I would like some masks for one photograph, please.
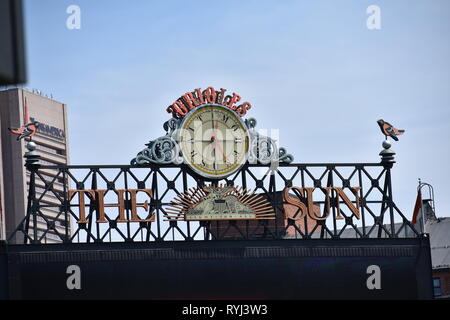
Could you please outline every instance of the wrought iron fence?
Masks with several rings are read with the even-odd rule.
[[[391,182],[391,163],[333,163],[327,164],[281,164],[274,170],[265,165],[247,164],[236,173],[226,179],[215,182],[254,190],[268,200],[276,212],[274,220],[176,221],[172,221],[165,216],[167,206],[176,196],[192,187],[202,186],[206,182],[195,177],[186,166],[164,165],[132,166],[43,166],[35,164],[28,165],[30,177],[28,204],[26,216],[7,240],[12,243],[34,243],[63,242],[67,243],[114,242],[123,241],[127,242],[217,240],[229,239],[344,238],[418,237],[419,233],[394,203]],[[298,208],[287,202],[281,191],[294,186],[301,188],[311,187],[316,189],[314,204],[322,214],[322,219],[314,219],[301,213]],[[320,192],[321,188],[337,187],[356,197],[350,201],[359,210],[359,216],[352,213],[332,190],[330,198]],[[99,199],[88,190],[100,190],[103,198]],[[146,192],[133,193],[128,190],[152,190],[151,198]],[[290,192],[292,196],[303,202],[302,195]],[[140,212],[134,211],[133,203],[138,205]]]

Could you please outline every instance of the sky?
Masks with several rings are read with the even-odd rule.
[[[406,131],[399,141],[393,143],[397,161],[392,171],[394,201],[407,217],[411,216],[415,201],[418,177],[434,186],[437,216],[450,216],[449,182],[450,98],[450,18],[450,2],[446,0],[404,0],[388,1],[374,0],[264,1],[258,0],[222,1],[70,0],[24,0],[28,81],[24,87],[37,89],[68,105],[70,160],[72,164],[128,164],[147,142],[164,134],[163,123],[170,118],[165,108],[185,92],[210,86],[238,93],[253,106],[247,116],[257,118],[259,128],[280,129],[280,144],[293,155],[296,163],[352,162],[378,162],[383,136],[375,122],[381,118]],[[380,7],[381,30],[369,30],[366,23],[370,15],[366,11],[371,4]],[[80,7],[80,29],[67,29],[66,22],[70,15],[66,11],[71,4]]]

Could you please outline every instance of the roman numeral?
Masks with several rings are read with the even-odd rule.
[[[237,131],[239,129],[238,125],[234,124],[236,125],[234,125],[230,128],[233,129],[235,131]]]
[[[229,119],[229,117],[225,115],[223,115],[223,122],[225,122],[226,123]]]

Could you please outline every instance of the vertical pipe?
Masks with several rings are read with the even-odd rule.
[[[63,188],[64,204],[63,208],[64,208],[65,231],[64,242],[69,242],[69,225],[68,210],[69,208],[67,196],[67,177],[66,168],[62,169],[59,169],[62,171],[63,177]]]
[[[242,189],[244,192],[247,188],[246,179],[245,172],[246,174],[246,169],[243,167],[241,170],[241,177],[242,185]],[[247,219],[245,223],[246,225],[246,239],[249,239],[250,233],[250,224],[248,220]]]
[[[26,169],[30,170],[30,180],[28,196],[27,207],[27,215],[25,221],[25,225],[24,227],[25,231],[24,240],[24,244],[28,244],[28,238],[27,236],[29,232],[29,227],[31,215],[33,215],[33,222],[35,223],[33,233],[33,237],[32,242],[35,242],[37,239],[37,233],[35,219],[36,219],[34,211],[35,210],[34,206],[35,194],[35,173],[37,169],[37,166],[30,165],[26,167],[28,168]]]
[[[90,200],[88,219],[88,226],[87,231],[88,229],[87,236],[87,242],[89,243],[91,239],[92,229],[92,225],[94,217],[93,218],[94,212],[99,210],[96,210],[97,203],[95,198]],[[91,184],[91,190],[97,190],[97,177],[95,169],[94,168]],[[97,234],[98,232],[98,228],[97,226]],[[97,225],[98,226],[97,222],[95,222]]]
[[[388,179],[388,203],[390,215],[391,224],[390,229],[391,227],[391,233],[390,237],[396,237],[395,230],[394,212],[393,203],[392,189],[391,172],[389,167],[388,166],[386,173],[386,179]]]
[[[337,203],[333,203],[332,209],[333,221],[333,236],[336,237],[337,235],[337,230],[336,213],[336,209]],[[327,181],[327,187],[333,187],[334,184],[332,170],[328,169],[329,171]],[[339,201],[339,199],[335,191],[333,189],[330,195],[331,199],[337,199],[334,201]],[[324,211],[326,211],[328,206],[327,201],[331,201],[325,197],[324,207]],[[326,222],[326,220],[324,220],[324,225]],[[345,223],[344,228],[347,226]],[[341,212],[337,213],[340,214],[340,213]]]
[[[125,210],[127,222],[126,221],[127,233],[127,239],[131,239],[130,220],[130,206],[126,205],[125,206]],[[125,168],[123,171],[124,175],[125,193],[125,203],[130,203],[130,198],[128,190],[129,190],[128,183],[128,178],[127,174],[128,172]],[[111,229],[110,232],[111,234]]]
[[[183,190],[182,192],[184,193],[185,192],[188,190],[187,175],[186,170],[183,168],[181,168],[182,172]],[[191,221],[186,221],[187,235],[187,236],[190,240],[191,237],[190,222]]]
[[[360,199],[363,200],[365,202],[363,189],[362,176],[361,170],[360,168],[356,168],[358,172],[358,179],[360,188],[359,193],[360,191]],[[361,211],[361,215],[363,232],[363,238],[365,238],[367,237],[366,233],[365,218],[365,209],[364,205],[361,205],[360,207]],[[362,201],[359,203],[361,204]]]
[[[275,235],[277,239],[280,238],[279,231],[279,217],[278,212],[280,211],[278,207],[279,205],[279,200],[276,194],[276,184],[275,173],[270,173],[269,191],[272,195],[272,206],[274,207],[275,215]]]
[[[158,185],[157,176],[158,170],[154,170],[153,174],[152,185],[153,193],[155,204],[155,209],[157,228],[157,241],[161,241],[161,229],[159,201],[158,189]]]
[[[377,237],[381,239],[381,235],[383,228],[382,228],[384,220],[384,213],[386,209],[386,204],[387,198],[386,194],[388,193],[388,183],[387,172],[386,170],[385,176],[385,180],[383,190],[383,197],[380,211],[379,222],[378,233]]]

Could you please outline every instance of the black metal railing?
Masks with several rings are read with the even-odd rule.
[[[206,182],[195,177],[185,165],[113,166],[41,166],[36,164],[28,165],[30,176],[28,205],[25,217],[8,239],[9,243],[40,243],[61,242],[70,243],[115,242],[140,242],[178,240],[184,241],[233,239],[338,238],[379,238],[418,237],[419,233],[393,202],[391,179],[391,164],[375,163],[330,163],[326,164],[282,164],[274,170],[264,165],[248,164],[226,179],[215,182],[255,190],[270,202],[276,214],[274,220],[180,221],[170,221],[165,215],[167,206],[175,196],[193,187],[202,186]],[[325,216],[325,208],[329,205],[328,218],[315,220],[307,216],[301,217],[298,208],[286,202],[282,195],[283,189],[294,186],[316,188],[314,204]],[[332,191],[330,199],[320,194],[320,188],[337,187],[352,195],[349,189],[356,187],[358,199],[352,197],[351,202],[359,209],[359,216],[353,215]],[[139,193],[135,202],[141,203],[139,220],[133,221],[132,201],[130,192],[122,192],[123,201],[121,205],[118,197],[120,190],[152,189],[152,197],[143,192]],[[86,190],[104,190],[103,197],[104,216],[99,212],[100,202]],[[82,199],[73,192],[68,190],[86,191]],[[119,217],[120,204],[124,214]],[[299,200],[304,201],[300,193]]]

